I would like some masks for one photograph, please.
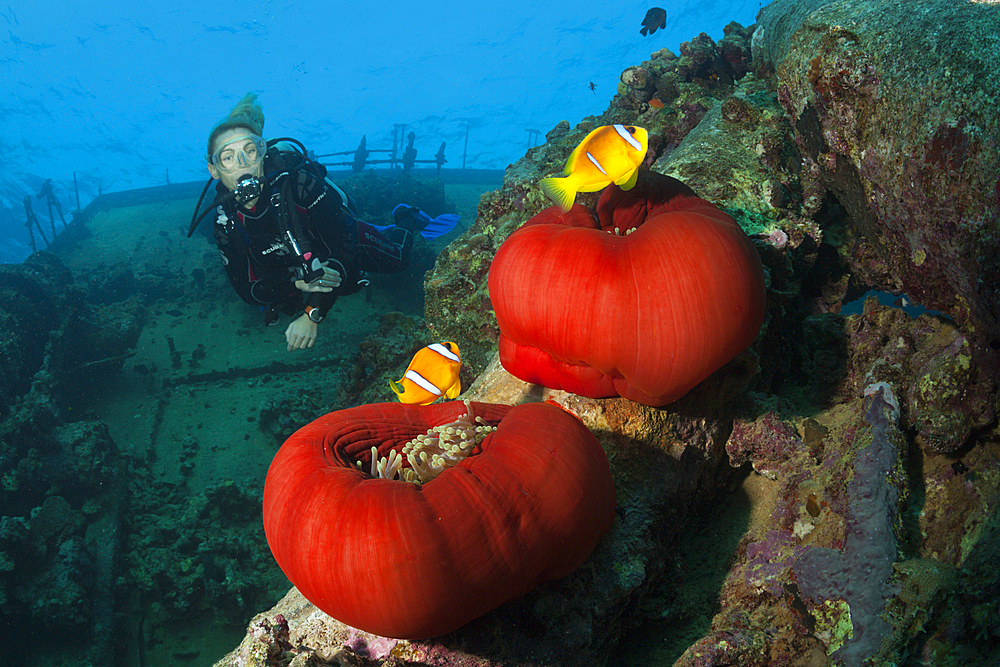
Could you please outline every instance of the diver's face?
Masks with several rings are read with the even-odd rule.
[[[262,140],[243,128],[233,128],[222,133],[216,138],[213,148],[213,160],[207,166],[212,177],[221,181],[224,186],[232,191],[241,178],[248,175],[261,179],[263,175],[263,157],[264,149]]]

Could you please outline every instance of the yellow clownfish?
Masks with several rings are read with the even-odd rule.
[[[401,403],[409,404],[428,405],[442,396],[452,400],[462,392],[459,374],[461,363],[459,348],[455,342],[444,342],[431,344],[417,351],[402,378],[396,382],[389,382]]]
[[[600,190],[613,182],[626,191],[635,185],[639,167],[645,158],[648,146],[648,134],[645,128],[616,124],[609,126],[600,126],[588,134],[568,158],[564,173],[568,175],[563,178],[545,178],[538,182],[543,192],[565,212],[571,208],[577,192],[592,192]]]

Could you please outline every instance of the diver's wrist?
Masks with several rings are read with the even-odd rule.
[[[309,305],[311,306],[305,306],[304,313],[308,318],[312,322],[317,324],[323,321],[324,318],[317,307]]]

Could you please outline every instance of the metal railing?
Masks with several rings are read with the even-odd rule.
[[[414,147],[415,133],[411,131],[406,136],[406,147],[402,148],[405,125],[396,123],[393,130],[393,145],[391,149],[368,149],[366,136],[362,136],[359,146],[355,150],[313,155],[309,156],[328,167],[333,166],[350,166],[354,173],[361,173],[368,165],[388,164],[391,169],[401,168],[405,171],[409,171],[417,164],[436,164],[438,173],[447,161],[444,154],[446,142],[442,142],[438,152],[433,159],[416,160],[417,152]],[[322,159],[346,155],[353,155],[353,159],[339,162],[327,162]],[[389,153],[388,159],[372,159],[368,156],[374,153]]]

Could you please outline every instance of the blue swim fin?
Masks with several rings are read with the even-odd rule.
[[[431,220],[421,232],[422,237],[429,240],[442,236],[452,230],[456,225],[460,218],[458,214],[442,214]]]
[[[433,218],[416,207],[400,203],[392,210],[392,217],[397,222],[397,226],[401,226],[415,233],[419,232],[422,237],[429,240],[442,236],[453,229],[461,217],[456,214],[443,214]]]

